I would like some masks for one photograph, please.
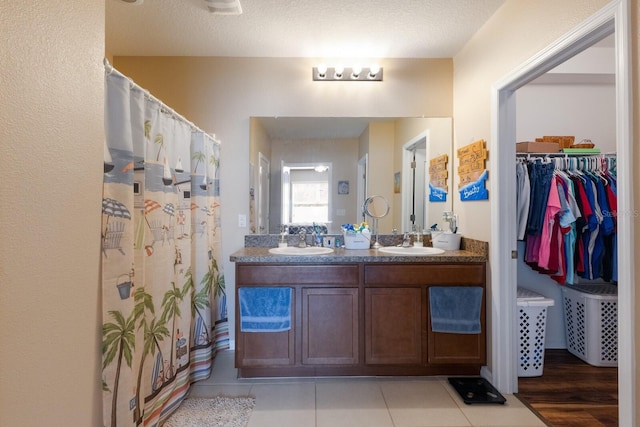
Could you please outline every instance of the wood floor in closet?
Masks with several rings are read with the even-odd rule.
[[[549,426],[558,427],[581,427],[618,426],[618,389],[617,368],[607,367],[593,367],[565,350],[546,349],[543,369],[543,375],[539,377],[519,378],[517,397],[540,415]]]

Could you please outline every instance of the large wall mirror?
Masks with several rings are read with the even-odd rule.
[[[369,196],[380,195],[389,201],[390,213],[379,221],[379,233],[390,233],[395,229],[400,232],[427,228],[433,224],[442,222],[442,212],[452,210],[452,119],[444,118],[284,117],[252,117],[250,121],[250,161],[251,233],[272,234],[281,232],[283,223],[309,224],[314,222],[325,224],[329,233],[338,234],[342,224],[366,221],[362,208],[363,203]],[[440,183],[449,193],[430,202],[429,183],[434,181],[428,172],[437,158]]]

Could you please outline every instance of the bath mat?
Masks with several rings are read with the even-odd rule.
[[[498,390],[485,379],[481,377],[451,377],[447,379],[461,397],[465,404],[503,404],[507,401],[498,391]]]
[[[248,422],[255,403],[255,399],[250,397],[230,397],[219,396],[212,398],[188,398],[183,401],[180,406],[167,420],[162,427],[208,427],[212,426],[221,427],[245,427]]]

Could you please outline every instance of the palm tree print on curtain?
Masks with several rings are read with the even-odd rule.
[[[103,409],[105,426],[158,426],[177,408],[188,392],[191,383],[209,376],[215,351],[228,348],[228,332],[223,272],[217,267],[220,254],[219,183],[219,145],[203,132],[194,132],[186,122],[165,113],[159,103],[116,71],[106,75],[106,97],[105,114],[106,134],[103,197],[102,258],[103,318]]]

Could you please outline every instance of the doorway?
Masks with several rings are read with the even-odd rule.
[[[427,207],[427,195],[426,191],[427,175],[426,160],[427,154],[428,130],[416,136],[403,145],[402,174],[402,219],[401,224],[403,232],[414,231],[422,231],[428,228],[429,221]]]
[[[491,183],[493,197],[491,201],[492,223],[490,256],[493,261],[491,275],[493,284],[492,317],[499,320],[506,313],[512,321],[492,321],[492,372],[484,372],[502,392],[517,393],[517,328],[516,291],[517,275],[516,220],[512,209],[516,202],[515,169],[512,164],[515,157],[515,95],[516,90],[609,35],[614,34],[616,55],[616,149],[618,156],[618,211],[631,213],[633,208],[632,177],[633,142],[632,137],[629,15],[629,1],[619,0],[612,3],[508,76],[494,85],[492,100],[492,130],[491,149],[498,164]],[[634,264],[622,262],[619,267],[618,313],[619,409],[619,425],[635,425],[635,370],[633,346],[635,335],[632,306],[635,299],[634,288]],[[628,259],[634,259],[632,215],[623,215],[618,218],[618,252],[628,254]]]

